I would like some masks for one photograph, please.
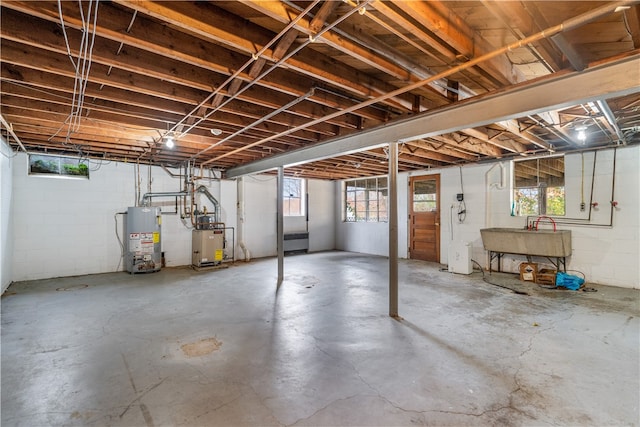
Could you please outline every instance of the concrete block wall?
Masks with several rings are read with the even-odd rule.
[[[137,165],[118,162],[91,163],[89,179],[68,179],[28,175],[28,158],[25,153],[10,160],[3,156],[0,165],[2,169],[2,235],[2,288],[15,281],[107,272],[122,270],[121,249],[115,231],[124,239],[124,215],[115,215],[136,204],[135,182]],[[245,242],[253,258],[276,255],[276,182],[273,176],[245,177]],[[182,220],[179,214],[171,214],[175,209],[174,198],[153,198],[153,205],[160,205],[163,211],[161,243],[167,267],[191,264],[191,239],[190,220]],[[311,180],[308,185],[311,198],[310,226],[312,250],[334,250],[334,203],[333,183]],[[219,180],[206,176],[197,185],[204,185],[220,204],[220,220],[236,231],[235,256],[237,260],[245,258],[238,244],[238,189],[236,180]],[[141,195],[147,192],[150,173],[152,192],[180,191],[180,179],[169,175],[160,167],[140,166]],[[204,196],[199,196],[200,209],[204,203],[211,212],[213,207]]]
[[[573,255],[567,259],[567,269],[583,272],[588,282],[640,289],[640,167],[640,146],[618,147],[616,158],[615,191],[612,198],[613,165],[614,149],[600,150],[596,156],[593,152],[568,154],[565,157],[567,220],[574,218],[586,222],[590,212],[580,212],[580,205],[583,191],[587,205],[592,198],[600,207],[591,211],[589,224],[580,226],[563,224],[560,228],[572,230]],[[488,256],[482,245],[480,229],[488,227],[525,228],[525,217],[511,216],[511,162],[505,161],[489,164],[474,165],[398,174],[399,257],[407,257],[408,239],[408,180],[412,176],[439,173],[441,185],[441,264],[447,264],[449,242],[459,240],[472,243],[472,257],[484,267],[488,267]],[[388,225],[384,223],[346,223],[342,221],[343,202],[341,196],[336,200],[336,249],[380,255],[388,255]],[[508,255],[504,257],[502,266],[504,271],[516,272],[525,257]],[[458,222],[456,194],[464,191],[467,215],[463,223]],[[610,227],[610,202],[613,198],[618,202]],[[335,183],[336,194],[341,194],[343,183]],[[594,159],[596,163],[592,197],[591,192]],[[462,174],[463,191],[460,184]]]
[[[335,200],[339,197],[334,190],[334,183],[330,181],[316,180],[307,180],[309,199],[309,233],[310,238],[309,247],[310,252],[322,251],[335,249],[335,228],[336,224],[335,209]],[[286,217],[285,219],[285,228],[286,226]]]
[[[569,268],[580,271],[593,281],[624,287],[640,288],[640,146],[619,148],[615,157],[615,182],[613,182],[614,150],[606,150],[598,153],[596,161],[596,170],[593,197],[593,201],[598,203],[598,208],[591,211],[591,222],[600,226],[589,227],[563,226],[572,230],[573,244],[573,254],[570,261]],[[575,165],[582,163],[579,155],[570,155],[567,160]],[[572,212],[568,210],[568,215],[577,215],[579,204],[574,202],[571,206]],[[586,162],[587,173],[591,172],[588,166],[593,163],[593,153]],[[613,209],[613,222],[611,212],[611,201],[615,201],[619,204]],[[588,205],[590,198],[590,187],[585,190]],[[574,167],[574,171],[580,168]]]
[[[136,165],[130,163],[110,162],[92,162],[90,169],[90,179],[64,179],[28,175],[27,155],[21,154],[14,160],[13,181],[13,239],[14,253],[12,277],[14,281],[117,271],[122,269],[120,244],[116,235],[116,228],[123,242],[125,215],[115,215],[126,211],[127,207],[136,205],[135,178]],[[167,266],[186,265],[191,263],[191,232],[181,221],[179,215],[172,215],[168,212],[175,209],[173,199],[158,200],[164,213],[163,217],[161,241],[165,253]],[[151,188],[152,192],[169,191],[178,191],[180,187],[179,180],[170,176],[160,168],[140,166],[141,178],[141,195],[148,191],[148,175],[151,174]],[[225,184],[213,181],[205,184],[217,198]],[[235,213],[235,198],[229,208]],[[235,182],[232,190],[235,197]],[[235,214],[230,217],[235,220]]]
[[[276,236],[277,207],[276,203],[277,197],[277,180],[276,176],[259,175],[254,176],[248,176],[244,178],[245,192],[245,215],[244,238],[245,244],[249,250],[252,258],[258,258],[277,255],[277,234]]]
[[[11,284],[12,280],[13,242],[12,211],[13,198],[12,181],[13,157],[15,154],[6,143],[3,137],[0,136],[0,239],[0,295]]]
[[[267,175],[256,175],[244,177],[245,195],[245,211],[244,242],[250,252],[252,258],[257,258],[277,255],[277,180],[275,176]],[[307,180],[307,193],[309,197],[309,248],[311,252],[335,249],[335,201],[337,196],[334,190],[334,183],[329,181],[315,180]],[[305,217],[284,217],[284,232],[304,231],[307,226]]]

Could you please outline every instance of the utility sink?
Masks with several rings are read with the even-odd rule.
[[[483,243],[485,250],[493,252],[549,257],[566,257],[570,256],[572,252],[571,235],[571,230],[533,230],[510,228],[489,228],[480,230]]]

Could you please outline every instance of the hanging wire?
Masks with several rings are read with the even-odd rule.
[[[63,17],[62,10],[61,0],[58,0],[58,7],[59,17],[65,42],[67,50],[67,53],[72,64],[74,68],[74,70],[77,70],[77,67],[74,61],[72,56],[68,38],[66,31],[66,28]]]
[[[10,138],[9,129],[5,129],[6,133],[6,135],[4,139],[5,142],[6,140],[6,145],[8,147],[12,154],[11,155],[5,154],[3,149],[0,149],[0,154],[9,159],[11,159],[17,156],[18,155],[18,151],[13,151],[10,144]],[[1,144],[4,146],[5,144]]]
[[[82,35],[78,55],[77,62],[74,62],[67,34],[62,11],[62,1],[58,0],[58,12],[68,54],[75,71],[74,84],[72,97],[71,112],[60,127],[48,140],[50,141],[61,132],[65,125],[67,126],[67,132],[63,145],[67,145],[70,141],[71,134],[79,130],[81,123],[85,94],[92,62],[92,55],[95,42],[97,23],[99,0],[89,0],[86,16],[83,9],[82,0],[78,0],[79,7],[82,25]]]

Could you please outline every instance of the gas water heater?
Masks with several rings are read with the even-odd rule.
[[[127,211],[125,235],[125,268],[130,273],[138,273],[159,271],[161,267],[162,254],[161,253],[161,212],[159,207],[129,207]]]

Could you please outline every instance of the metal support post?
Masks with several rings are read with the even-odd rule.
[[[284,186],[284,166],[278,166],[277,185],[277,245],[278,267],[278,279],[277,283],[279,287],[283,281],[284,273],[284,215],[283,208]]]
[[[399,317],[398,312],[398,201],[397,190],[398,156],[398,142],[389,143],[388,192],[389,249],[389,315],[395,318]]]

